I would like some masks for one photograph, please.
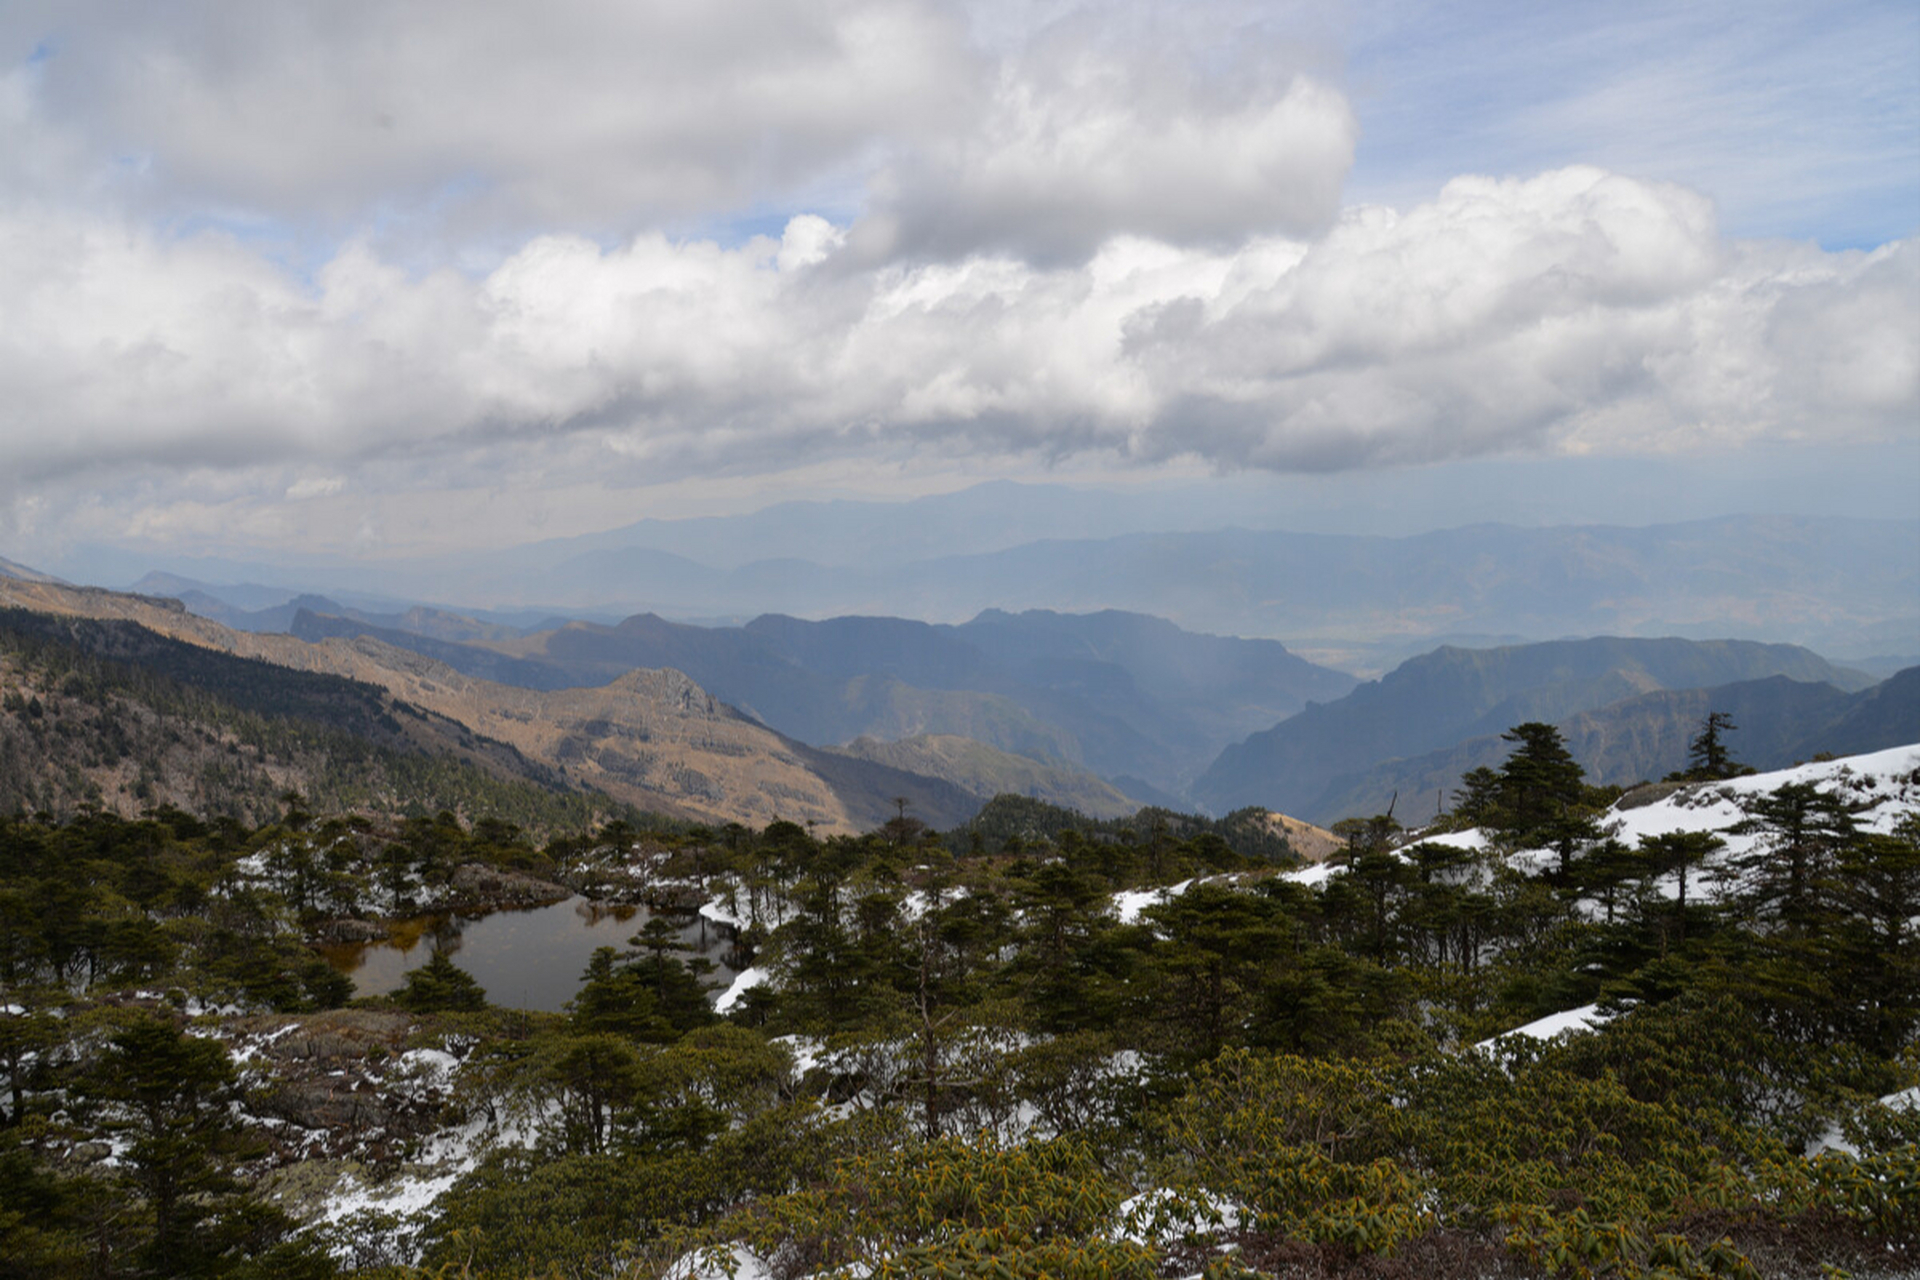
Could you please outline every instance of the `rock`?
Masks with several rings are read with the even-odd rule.
[[[286,1082],[265,1092],[259,1101],[262,1110],[302,1129],[325,1131],[333,1140],[388,1126],[393,1117],[379,1090],[361,1087],[364,1083],[356,1075],[324,1076]]]
[[[316,931],[316,937],[323,941],[347,943],[355,943],[384,941],[388,935],[388,927],[381,922],[353,919],[340,919],[323,923]]]
[[[329,1195],[345,1180],[368,1181],[366,1167],[359,1161],[322,1159],[301,1161],[269,1172],[261,1181],[259,1191],[264,1198],[277,1204],[297,1220],[308,1221],[325,1212]]]
[[[570,896],[570,890],[562,886],[518,873],[474,864],[465,864],[456,869],[451,880],[451,889],[461,899],[493,906],[516,905],[538,905]]]
[[[1644,807],[1658,802],[1694,784],[1683,782],[1660,782],[1640,785],[1626,792],[1615,803],[1614,808],[1623,811]]]
[[[670,882],[652,886],[642,893],[642,897],[648,907],[657,913],[693,915],[707,899],[707,894],[697,886],[683,882]]]

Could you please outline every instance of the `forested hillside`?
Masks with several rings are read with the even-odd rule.
[[[254,825],[280,812],[289,791],[326,811],[362,810],[400,815],[443,811],[494,815],[545,831],[635,811],[601,794],[580,791],[556,772],[447,718],[395,699],[374,685],[219,653],[169,639],[130,623],[62,618],[0,610],[0,811],[68,816],[99,809],[128,816],[165,806]]]
[[[1019,1277],[1680,1276],[1904,1275],[1920,1261],[1920,1111],[1913,1106],[1920,1013],[1920,747],[1735,779],[1710,733],[1697,734],[1695,780],[1615,800],[1587,783],[1550,725],[1514,728],[1508,760],[1476,777],[1453,828],[1403,833],[1387,818],[1348,825],[1340,860],[1302,869],[1251,829],[1166,816],[1104,825],[1017,799],[946,837],[903,819],[867,836],[818,839],[798,825],[640,833],[621,823],[538,844],[506,824],[323,822],[305,813],[252,832],[169,812],[147,821],[0,819],[0,1126],[18,1139],[0,1158],[0,1253],[12,1275],[403,1276],[745,1277],[993,1275]],[[392,995],[354,1000],[305,940],[438,898],[478,867],[526,873],[618,901],[679,904],[735,934],[742,974],[710,1005],[665,913],[590,963],[565,1013],[503,1010],[441,950]]]
[[[692,819],[762,823],[780,816],[844,832],[878,825],[893,811],[895,796],[906,795],[943,823],[960,821],[980,799],[949,783],[810,748],[780,735],[718,700],[679,671],[634,669],[601,687],[530,690],[477,679],[421,655],[365,636],[308,643],[289,636],[240,632],[189,614],[174,601],[40,583],[0,581],[0,598],[52,617],[130,623],[194,649],[251,659],[296,672],[343,676],[380,688],[399,702],[437,713],[475,738],[504,744],[578,789],[599,792],[638,808]]]

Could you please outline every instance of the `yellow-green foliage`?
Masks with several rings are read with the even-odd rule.
[[[1542,1062],[1502,1064],[1476,1053],[1425,1063],[1413,1080],[1414,1099],[1408,1113],[1415,1143],[1432,1172],[1444,1207],[1454,1214],[1506,1216],[1507,1206],[1558,1203],[1585,1205],[1603,1218],[1640,1222],[1663,1219],[1688,1206],[1708,1187],[1719,1188],[1746,1153],[1720,1145],[1733,1142],[1730,1127],[1714,1114],[1637,1101],[1613,1077],[1583,1078]]]
[[[1555,1276],[1564,1275],[1576,1280],[1602,1276],[1631,1280],[1706,1280],[1718,1276],[1736,1280],[1758,1280],[1759,1274],[1751,1262],[1725,1238],[1698,1247],[1684,1236],[1668,1233],[1646,1235],[1620,1223],[1593,1219],[1583,1208],[1559,1216],[1540,1206],[1527,1206],[1506,1236],[1509,1249]]]
[[[761,1255],[804,1264],[803,1270],[829,1276],[908,1277],[1057,1277],[1061,1280],[1119,1280],[1153,1276],[1154,1249],[1105,1236],[1123,1195],[1081,1144],[1068,1140],[1037,1141],[1004,1147],[985,1138],[948,1138],[850,1157],[838,1163],[821,1185],[781,1197],[721,1225],[717,1238],[741,1240]]]
[[[1163,1139],[1175,1155],[1166,1179],[1191,1204],[1218,1196],[1242,1208],[1254,1228],[1310,1241],[1343,1244],[1358,1252],[1390,1252],[1431,1225],[1424,1182],[1390,1156],[1404,1127],[1383,1071],[1363,1064],[1230,1050],[1197,1071],[1188,1092],[1170,1110],[1161,1126]]]

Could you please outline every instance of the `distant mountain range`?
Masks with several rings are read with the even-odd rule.
[[[861,737],[865,758],[936,776],[983,795],[996,777],[1019,793],[1106,814],[1114,798],[1222,813],[1253,804],[1324,823],[1395,808],[1402,820],[1420,821],[1447,807],[1464,771],[1504,760],[1503,730],[1528,719],[1557,723],[1595,782],[1628,783],[1681,768],[1688,741],[1709,709],[1733,712],[1744,731],[1740,741],[1755,767],[1781,767],[1819,751],[1864,751],[1920,739],[1920,719],[1898,681],[1872,691],[1873,677],[1794,646],[1735,641],[1611,638],[1435,651],[1407,661],[1381,681],[1359,687],[1272,644],[1198,636],[1138,615],[987,612],[963,626],[938,626],[882,617],[806,621],[769,615],[743,627],[693,628],[644,614],[612,628],[583,623],[506,640],[463,644],[393,631],[376,634],[479,675],[536,687],[607,678],[632,664],[690,669],[704,685],[791,736],[821,744]],[[302,612],[293,629],[308,639],[377,633],[370,623]],[[943,744],[914,753],[900,739]],[[1267,726],[1236,742],[1258,716]]]
[[[1001,484],[903,503],[789,503],[747,516],[641,523],[584,537],[424,559],[292,568],[204,561],[197,588],[242,611],[282,608],[301,592],[320,592],[350,607],[397,615],[421,602],[516,628],[563,616],[608,621],[645,612],[682,620],[744,619],[772,612],[796,617],[889,616],[958,623],[989,609],[1086,613],[1115,610],[1161,617],[1194,632],[1280,639],[1318,662],[1374,672],[1453,637],[1540,641],[1572,635],[1726,637],[1798,643],[1847,658],[1920,656],[1920,521],[1740,516],[1641,527],[1476,525],[1408,536],[1329,535],[1218,526],[1248,509],[1209,512],[1199,500]],[[216,579],[289,582],[276,597],[205,584]],[[182,591],[149,579],[135,589],[176,596]]]
[[[324,595],[256,584],[214,585],[168,573],[150,572],[133,584],[131,593],[176,599],[194,613],[240,631],[288,633],[295,617],[303,610],[351,618],[373,627],[400,630],[454,641],[502,639],[545,627],[563,626],[570,619],[541,613],[491,615],[487,611],[455,612],[418,604],[384,608],[369,601],[358,607]],[[42,575],[38,580],[59,581]]]
[[[1195,634],[1160,618],[1119,611],[986,610],[960,625],[869,615],[819,620],[767,614],[743,625],[697,626],[643,613],[612,625],[580,620],[530,628],[423,606],[369,610],[310,595],[246,610],[181,579],[145,581],[257,631],[237,630],[191,614],[178,600],[71,587],[0,566],[0,605],[132,621],[195,645],[373,683],[400,701],[511,749],[573,789],[596,789],[626,803],[705,820],[761,823],[777,815],[846,831],[882,822],[904,797],[924,822],[951,827],[1000,791],[1108,817],[1145,803],[1226,813],[1249,805],[1325,824],[1387,809],[1414,823],[1448,805],[1464,771],[1505,759],[1502,731],[1529,719],[1557,724],[1594,781],[1628,783],[1681,768],[1688,741],[1710,710],[1735,716],[1734,753],[1757,768],[1779,767],[1818,752],[1860,752],[1920,740],[1920,677],[1908,671],[1884,682],[1794,645],[1620,637],[1432,650],[1367,683],[1306,661],[1277,642]]]
[[[1831,648],[1836,642],[1886,652],[1920,652],[1920,522],[1733,518],[1639,529],[1596,527],[1547,529],[1477,526],[1399,539],[1243,531],[1137,534],[1097,540],[1042,541],[984,554],[927,558],[901,566],[861,569],[779,559],[719,571],[672,553],[640,548],[595,550],[545,566],[536,580],[545,597],[597,603],[632,600],[660,613],[719,615],[755,610],[811,617],[868,613],[952,621],[987,609],[1089,612],[1112,609],[1164,617],[1194,631],[1245,636],[1405,640],[1461,631],[1546,638],[1574,634],[1719,636],[1731,630]]]
[[[839,618],[816,622],[769,614],[741,627],[695,627],[641,614],[612,627],[577,623],[504,641],[460,643],[374,625],[348,616],[299,612],[290,630],[302,640],[370,635],[487,679],[541,690],[602,684],[635,667],[666,667],[685,672],[715,695],[792,738],[827,746],[866,737],[889,741],[929,734],[971,738],[1004,751],[1086,769],[1105,778],[1134,777],[1163,792],[1177,793],[1227,745],[1298,710],[1311,700],[1339,697],[1354,686],[1353,677],[1307,662],[1275,642],[1190,634],[1164,620],[1117,612],[1075,616],[1037,610],[1015,615],[993,609],[957,627],[878,617]]]
[[[1097,819],[1122,817],[1142,808],[1142,798],[1131,796],[1086,771],[1005,752],[973,739],[948,735],[922,735],[891,742],[862,737],[834,751],[919,775],[941,778],[976,796],[1016,795],[1035,799]]]
[[[51,575],[45,574],[0,556],[0,577],[8,577],[23,581],[60,584],[61,580]]]
[[[1822,754],[1855,754],[1920,741],[1920,668],[1910,668],[1867,690],[1848,694],[1829,684],[1798,682],[1780,676],[1704,689],[1656,692],[1571,716],[1558,723],[1570,751],[1596,784],[1623,785],[1660,778],[1685,766],[1687,746],[1710,712],[1729,713],[1737,728],[1726,736],[1737,761],[1762,770],[1784,768]],[[1425,755],[1387,761],[1330,785],[1320,807],[1350,815],[1381,813],[1399,797],[1395,816],[1416,824],[1449,805],[1464,773],[1479,766],[1499,767],[1513,745],[1496,736],[1482,736]]]
[[[1741,728],[1730,740],[1738,756],[1758,768],[1780,767],[1818,751],[1864,751],[1920,740],[1920,711],[1911,672],[1877,687],[1870,676],[1834,665],[1801,647],[1740,642],[1599,638],[1474,651],[1445,648],[1411,661],[1344,698],[1306,711],[1228,749],[1192,787],[1193,798],[1217,811],[1260,803],[1321,823],[1384,811],[1399,796],[1395,814],[1404,822],[1424,821],[1449,802],[1465,770],[1502,761],[1510,748],[1498,735],[1519,722],[1543,721],[1560,725],[1574,754],[1596,783],[1630,783],[1682,768],[1688,741],[1710,709],[1732,712]]]

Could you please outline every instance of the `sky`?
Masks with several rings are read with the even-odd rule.
[[[1309,3],[842,0],[302,2],[12,0],[0,9],[0,555],[57,570],[91,544],[170,554],[400,556],[584,533],[644,518],[736,513],[799,496],[905,497],[1002,479],[1317,497],[1289,508],[1326,527],[1366,524],[1383,490],[1434,521],[1648,513],[1648,476],[1675,518],[1744,508],[1912,516],[1920,458],[1920,7],[1897,3]]]

